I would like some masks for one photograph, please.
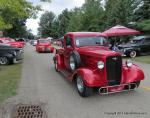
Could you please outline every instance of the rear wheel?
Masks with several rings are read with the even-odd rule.
[[[91,87],[86,86],[81,76],[77,76],[76,81],[76,85],[79,95],[83,97],[87,97],[91,95],[93,90]]]
[[[5,65],[9,64],[9,59],[6,57],[0,57],[0,65]]]

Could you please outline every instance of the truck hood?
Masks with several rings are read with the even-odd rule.
[[[97,57],[101,57],[116,56],[120,56],[120,54],[118,52],[112,51],[108,48],[110,47],[100,46],[84,46],[86,47],[82,47],[78,49],[78,51],[81,55],[85,55]]]

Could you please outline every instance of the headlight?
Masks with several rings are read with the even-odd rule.
[[[126,63],[127,67],[131,67],[133,64],[134,63],[130,60],[127,60]]]
[[[104,67],[104,62],[102,61],[98,61],[97,66],[99,69],[103,69]]]

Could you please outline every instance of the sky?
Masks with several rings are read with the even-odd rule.
[[[26,25],[28,29],[32,29],[31,30],[34,35],[36,35],[38,31],[37,30],[37,29],[39,25],[38,26],[39,19],[42,13],[43,14],[45,10],[46,11],[51,11],[57,15],[59,15],[65,8],[72,9],[75,7],[81,7],[84,2],[84,0],[52,0],[52,2],[51,3],[43,2],[39,2],[39,0],[26,0],[33,3],[33,5],[41,5],[41,7],[44,11],[40,11],[37,15],[38,17],[39,18],[35,19],[30,18],[32,19],[27,19]]]

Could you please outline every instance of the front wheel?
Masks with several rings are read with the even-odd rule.
[[[89,97],[92,93],[93,89],[90,87],[86,86],[81,76],[77,76],[76,81],[76,85],[79,95],[83,97]]]
[[[0,57],[0,65],[5,65],[9,64],[9,59],[6,57]]]
[[[129,55],[132,59],[133,58],[137,56],[137,52],[135,51],[131,51]]]

